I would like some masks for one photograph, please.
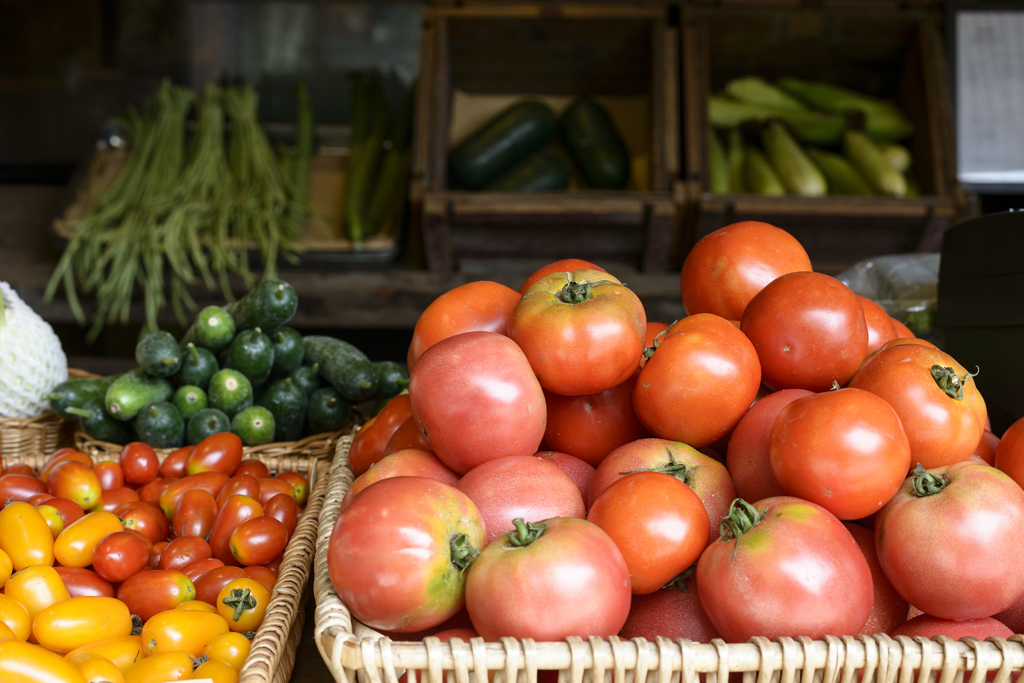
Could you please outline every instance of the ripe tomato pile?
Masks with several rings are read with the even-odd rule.
[[[209,678],[219,683],[233,683],[248,653],[251,637],[262,621],[275,584],[282,555],[308,495],[308,481],[296,473],[283,472],[273,479],[263,462],[243,459],[242,442],[234,433],[220,433],[169,455],[161,464],[152,448],[138,441],[125,446],[118,461],[94,463],[91,457],[68,447],[53,453],[37,476],[28,465],[14,464],[0,475],[0,500],[7,500],[0,521],[0,680],[17,680],[23,669],[42,679],[69,683],[170,681]]]
[[[648,321],[639,298],[613,275],[586,261],[564,260],[537,271],[518,292],[491,281],[463,285],[437,298],[418,321],[409,353],[410,387],[361,428],[350,449],[353,482],[330,539],[328,569],[335,588],[356,619],[397,639],[469,637],[561,640],[568,636],[689,638],[696,641],[859,634],[1007,636],[1024,628],[1024,502],[1024,419],[1000,440],[987,429],[987,409],[968,369],[832,277],[814,272],[802,246],[789,234],[768,224],[745,221],[711,233],[696,245],[681,268],[681,296],[689,316],[672,324]]]

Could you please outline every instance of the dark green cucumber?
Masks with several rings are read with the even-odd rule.
[[[404,367],[392,361],[382,361],[373,363],[378,372],[378,385],[376,395],[377,399],[388,399],[400,393],[408,387],[409,383],[409,376]]]
[[[46,397],[50,404],[52,410],[65,420],[74,421],[78,420],[81,416],[67,412],[70,407],[83,408],[86,402],[94,398],[103,399],[108,388],[119,375],[113,375],[107,377],[70,379],[59,384]]]
[[[298,386],[302,389],[307,397],[322,385],[319,374],[319,364],[314,363],[310,366],[301,366],[291,373],[288,377]]]
[[[222,411],[212,408],[206,408],[198,412],[188,421],[187,430],[187,441],[189,445],[195,445],[213,434],[231,431],[231,419]]]
[[[239,371],[231,369],[221,369],[211,379],[207,392],[209,406],[215,408],[232,417],[253,403],[253,389],[251,383],[247,377]]]
[[[542,102],[526,100],[513,105],[496,116],[449,152],[448,163],[452,178],[463,188],[473,190],[480,189],[525,157],[547,145],[554,137],[557,124],[556,116],[550,107]]]
[[[260,326],[255,328],[239,333],[228,348],[226,358],[225,367],[237,370],[246,376],[254,386],[260,386],[269,378],[274,362],[274,348],[269,337],[262,333]]]
[[[601,189],[624,189],[628,183],[630,166],[629,153],[609,114],[600,104],[589,98],[580,98],[571,104],[563,114],[560,124],[562,138],[590,187]]]
[[[304,348],[301,334],[289,327],[283,327],[270,336],[274,351],[272,377],[278,379],[286,377],[297,368],[301,366],[304,355]]]
[[[275,434],[275,420],[273,414],[264,406],[250,406],[237,414],[232,420],[231,426],[234,433],[238,435],[245,446],[254,446],[272,442]]]
[[[149,404],[139,413],[136,422],[136,428],[140,440],[154,448],[179,448],[185,444],[185,421],[180,411],[170,402],[163,401]]]
[[[569,169],[557,154],[548,150],[541,150],[530,155],[517,163],[483,188],[485,191],[504,192],[530,192],[567,189],[569,185]]]
[[[258,327],[269,332],[274,331],[289,321],[294,315],[297,309],[297,296],[291,285],[281,280],[274,280],[261,283],[240,299],[223,308],[233,318],[237,332]]]
[[[178,408],[186,422],[198,412],[203,409],[207,408],[208,399],[206,394],[200,387],[192,385],[183,385],[177,389],[172,398],[172,403]]]
[[[272,383],[267,389],[260,403],[274,415],[275,423],[275,431],[274,440],[279,442],[296,440],[300,437],[306,417],[307,397],[303,389],[290,378],[286,378]]]
[[[112,417],[122,421],[132,420],[146,405],[167,400],[171,398],[173,391],[171,384],[166,379],[152,377],[139,368],[124,374],[115,379],[108,388],[104,397],[104,404],[107,411]]]
[[[180,385],[193,385],[205,390],[209,384],[210,379],[220,368],[214,353],[208,349],[197,346],[193,343],[189,343],[184,347],[182,365],[178,374],[177,380]]]
[[[372,398],[377,389],[378,379],[376,368],[363,352],[347,342],[326,336],[306,336],[304,340],[306,362],[319,364],[319,374],[344,397],[353,402],[360,402]]]
[[[134,423],[115,420],[106,411],[102,397],[94,397],[85,402],[82,406],[70,406],[66,409],[79,421],[88,435],[99,440],[124,445],[137,439]]]
[[[310,430],[315,434],[338,431],[348,425],[352,414],[352,405],[341,394],[332,387],[323,387],[313,392],[310,398],[307,411]]]
[[[180,346],[183,350],[190,342],[216,353],[227,347],[235,336],[236,330],[235,322],[230,314],[222,308],[217,306],[207,306],[199,312],[193,324],[186,332],[180,342]]]
[[[182,354],[177,342],[171,334],[165,331],[155,330],[146,334],[138,343],[135,350],[135,358],[141,369],[153,377],[167,378],[179,371],[182,361]]]

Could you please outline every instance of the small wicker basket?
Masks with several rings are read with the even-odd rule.
[[[970,675],[969,683],[983,683],[990,672],[995,672],[994,683],[1010,683],[1024,667],[1024,637],[952,640],[942,635],[933,639],[900,637],[893,639],[886,635],[826,637],[822,640],[754,637],[749,643],[730,644],[718,639],[709,644],[659,638],[654,641],[571,637],[562,642],[536,642],[531,639],[504,638],[496,643],[477,638],[467,642],[453,637],[448,644],[430,636],[421,642],[394,642],[355,620],[332,587],[327,567],[327,550],[342,500],[354,478],[347,461],[347,451],[340,448],[332,466],[316,544],[314,591],[317,600],[315,637],[318,648],[335,679],[341,683],[398,683],[398,677],[406,672],[408,683],[415,683],[419,674],[425,683],[475,683],[493,678],[493,683],[536,683],[538,670],[559,670],[557,683],[729,683],[731,673],[741,673],[743,683],[895,683],[962,683],[966,672]]]
[[[74,426],[53,413],[48,413],[34,418],[0,418],[0,456],[18,456],[36,453],[51,454],[60,447],[71,445]],[[69,379],[93,378],[98,376],[91,373],[73,368],[68,368]]]

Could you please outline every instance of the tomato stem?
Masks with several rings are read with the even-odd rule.
[[[197,658],[196,658],[189,655],[190,660],[192,661],[192,665],[193,671],[203,664],[209,661],[209,657],[204,654]]]
[[[683,591],[687,590],[689,588],[687,580],[691,578],[696,569],[696,565],[692,565],[675,577],[673,579],[663,586],[663,589],[669,590],[676,589]]]
[[[452,563],[460,572],[465,571],[481,552],[469,543],[469,538],[466,534],[462,533],[452,537],[450,541],[450,550]]]
[[[939,388],[947,395],[956,400],[963,400],[963,391],[967,378],[977,376],[980,371],[980,367],[976,366],[976,373],[966,373],[962,378],[958,376],[953,368],[948,366],[943,366],[936,364],[930,368],[932,376]]]
[[[837,391],[842,389],[842,388],[838,382],[838,381],[834,380],[830,389],[830,391]]]
[[[131,635],[141,635],[144,623],[139,615],[132,614],[131,617],[132,626]]]
[[[662,342],[664,337],[679,320],[677,319],[668,327],[657,334],[652,341],[652,346],[644,349],[643,356],[649,359],[653,356],[655,352]]]
[[[731,503],[728,514],[724,517],[720,525],[720,537],[726,541],[738,539],[740,535],[749,531],[757,524],[763,520],[767,513],[756,509],[752,505],[738,497]]]
[[[912,485],[915,496],[920,497],[925,497],[937,494],[944,490],[951,481],[947,474],[937,475],[927,471],[919,462],[913,472]]]
[[[670,460],[668,464],[659,467],[639,469],[631,471],[619,472],[620,475],[627,475],[636,473],[647,472],[662,473],[670,475],[680,480],[688,486],[693,487],[693,479],[692,474],[696,468],[689,467],[684,463],[676,462],[671,450],[667,449]]]
[[[506,532],[506,536],[514,547],[526,547],[541,537],[547,531],[547,523],[541,522],[536,524],[532,523],[526,523],[523,518],[516,518],[513,522],[515,530]]]
[[[257,633],[254,631],[246,631],[241,634],[244,636],[249,640],[252,641]]]
[[[251,594],[250,589],[246,588],[244,589],[232,589],[230,595],[222,600],[222,603],[230,607],[234,607],[233,620],[237,622],[247,610],[256,608],[257,604],[256,600]]]

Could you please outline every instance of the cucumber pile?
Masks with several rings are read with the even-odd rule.
[[[176,448],[196,444],[213,433],[235,432],[246,446],[292,441],[307,435],[336,431],[351,423],[354,403],[386,400],[404,391],[409,377],[403,367],[391,361],[371,362],[362,351],[342,340],[324,336],[303,336],[285,325],[296,312],[298,300],[295,291],[286,281],[265,281],[233,304],[203,308],[180,341],[165,331],[152,331],[141,339],[136,348],[137,369],[111,377],[67,380],[47,397],[53,410],[64,419],[78,421],[92,438],[119,444],[140,440],[155,448]]]

